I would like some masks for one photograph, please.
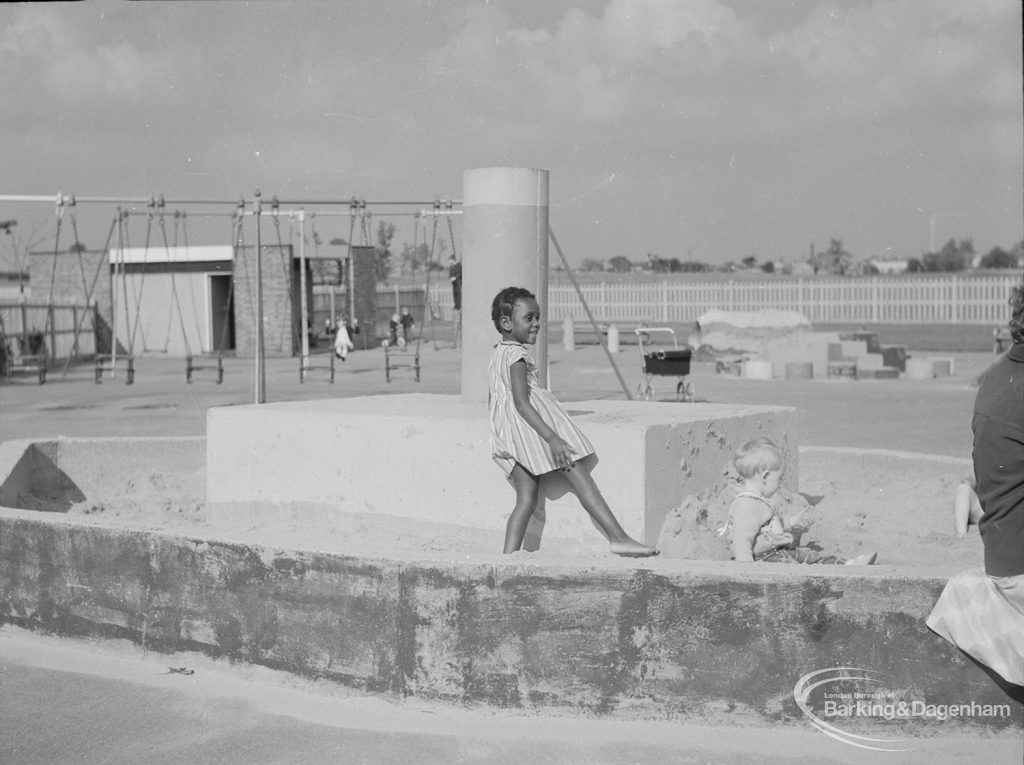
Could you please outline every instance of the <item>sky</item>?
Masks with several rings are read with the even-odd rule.
[[[0,4],[0,137],[0,195],[238,200],[260,191],[265,199],[460,200],[465,169],[499,166],[536,167],[550,172],[550,223],[571,262],[624,256],[639,262],[649,253],[717,264],[755,256],[759,262],[801,260],[838,238],[855,257],[914,258],[952,238],[972,238],[978,253],[1024,240],[1021,2],[1016,0],[466,0],[298,2],[86,2]],[[0,220],[15,218],[19,240],[54,238],[54,204],[0,202]],[[81,204],[75,214],[83,244],[100,247],[112,221],[113,207]],[[230,224],[197,218],[191,244],[230,244]],[[321,220],[322,238],[348,237],[341,217]],[[396,250],[414,238],[414,218],[397,219]]]

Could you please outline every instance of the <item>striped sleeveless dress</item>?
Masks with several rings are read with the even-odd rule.
[[[489,405],[492,457],[508,477],[517,462],[536,477],[557,469],[547,444],[540,436],[516,411],[512,394],[510,373],[512,364],[522,360],[526,362],[530,402],[549,426],[574,449],[573,458],[577,462],[594,452],[593,446],[550,391],[539,384],[536,365],[523,344],[510,341],[502,341],[495,346],[489,365]]]

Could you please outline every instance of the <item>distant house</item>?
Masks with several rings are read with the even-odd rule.
[[[871,258],[868,262],[877,269],[877,273],[885,275],[904,273],[908,272],[909,262],[907,259],[887,259]]]
[[[29,278],[28,272],[14,271],[0,271],[0,300],[10,300],[20,298],[23,294]]]
[[[784,263],[776,269],[781,273],[796,276],[810,276],[814,274],[814,268],[811,263],[804,261],[796,261],[798,262]]]

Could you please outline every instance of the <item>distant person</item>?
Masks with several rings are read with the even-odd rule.
[[[461,311],[462,279],[462,264],[457,260],[454,254],[449,257],[449,280],[452,286],[453,298],[453,308],[457,311]]]
[[[351,339],[347,323],[339,320],[336,326],[334,341],[334,350],[336,357],[342,360],[346,362],[348,353],[353,350],[355,346]]]
[[[965,537],[970,526],[976,525],[982,516],[981,504],[976,492],[977,482],[972,474],[963,478],[956,488],[954,494],[953,513],[955,534],[959,538]]]
[[[539,384],[536,365],[525,347],[536,343],[541,320],[539,307],[534,295],[524,288],[508,287],[497,294],[492,303],[491,318],[502,339],[494,348],[489,365],[489,403],[492,455],[516,490],[516,503],[506,525],[504,553],[512,553],[521,549],[530,519],[537,507],[542,481],[561,476],[608,540],[612,554],[630,557],[656,556],[657,550],[633,539],[623,530],[590,474],[597,459],[591,444],[550,391]]]
[[[962,650],[988,671],[999,686],[1012,698],[1024,704],[1024,285],[1017,285],[1010,299],[1012,315],[1009,325],[1013,345],[980,378],[973,411],[973,461],[977,495],[982,512],[978,525],[984,550],[984,566],[955,574],[948,582],[928,618],[927,626]]]
[[[401,326],[403,341],[403,345],[408,344],[411,340],[411,331],[414,324],[414,320],[408,308],[404,307],[401,310],[401,315],[399,321]]]
[[[743,562],[840,563],[848,565],[867,565],[875,562],[877,554],[872,552],[847,560],[832,556],[823,556],[811,548],[796,546],[794,532],[798,527],[799,517],[784,519],[770,499],[778,492],[785,469],[785,459],[779,446],[769,439],[761,438],[744,443],[734,454],[733,465],[742,482],[742,487],[729,509],[727,522],[719,531],[720,535],[729,537],[734,560]]]
[[[389,330],[388,343],[392,346],[397,346],[399,342],[398,332],[400,324],[399,321],[399,314],[393,313],[389,321]]]

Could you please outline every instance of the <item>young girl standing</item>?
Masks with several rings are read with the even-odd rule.
[[[492,302],[492,320],[502,339],[495,347],[489,366],[489,405],[491,428],[492,456],[505,473],[516,491],[516,503],[507,523],[504,552],[511,553],[521,549],[529,521],[536,507],[542,478],[555,471],[561,471],[573,492],[609,541],[611,552],[620,556],[645,557],[656,555],[658,551],[633,539],[623,530],[599,490],[590,473],[597,459],[592,446],[552,394],[539,384],[536,366],[525,346],[535,344],[541,321],[539,307],[534,295],[524,288],[508,287],[499,292]]]

